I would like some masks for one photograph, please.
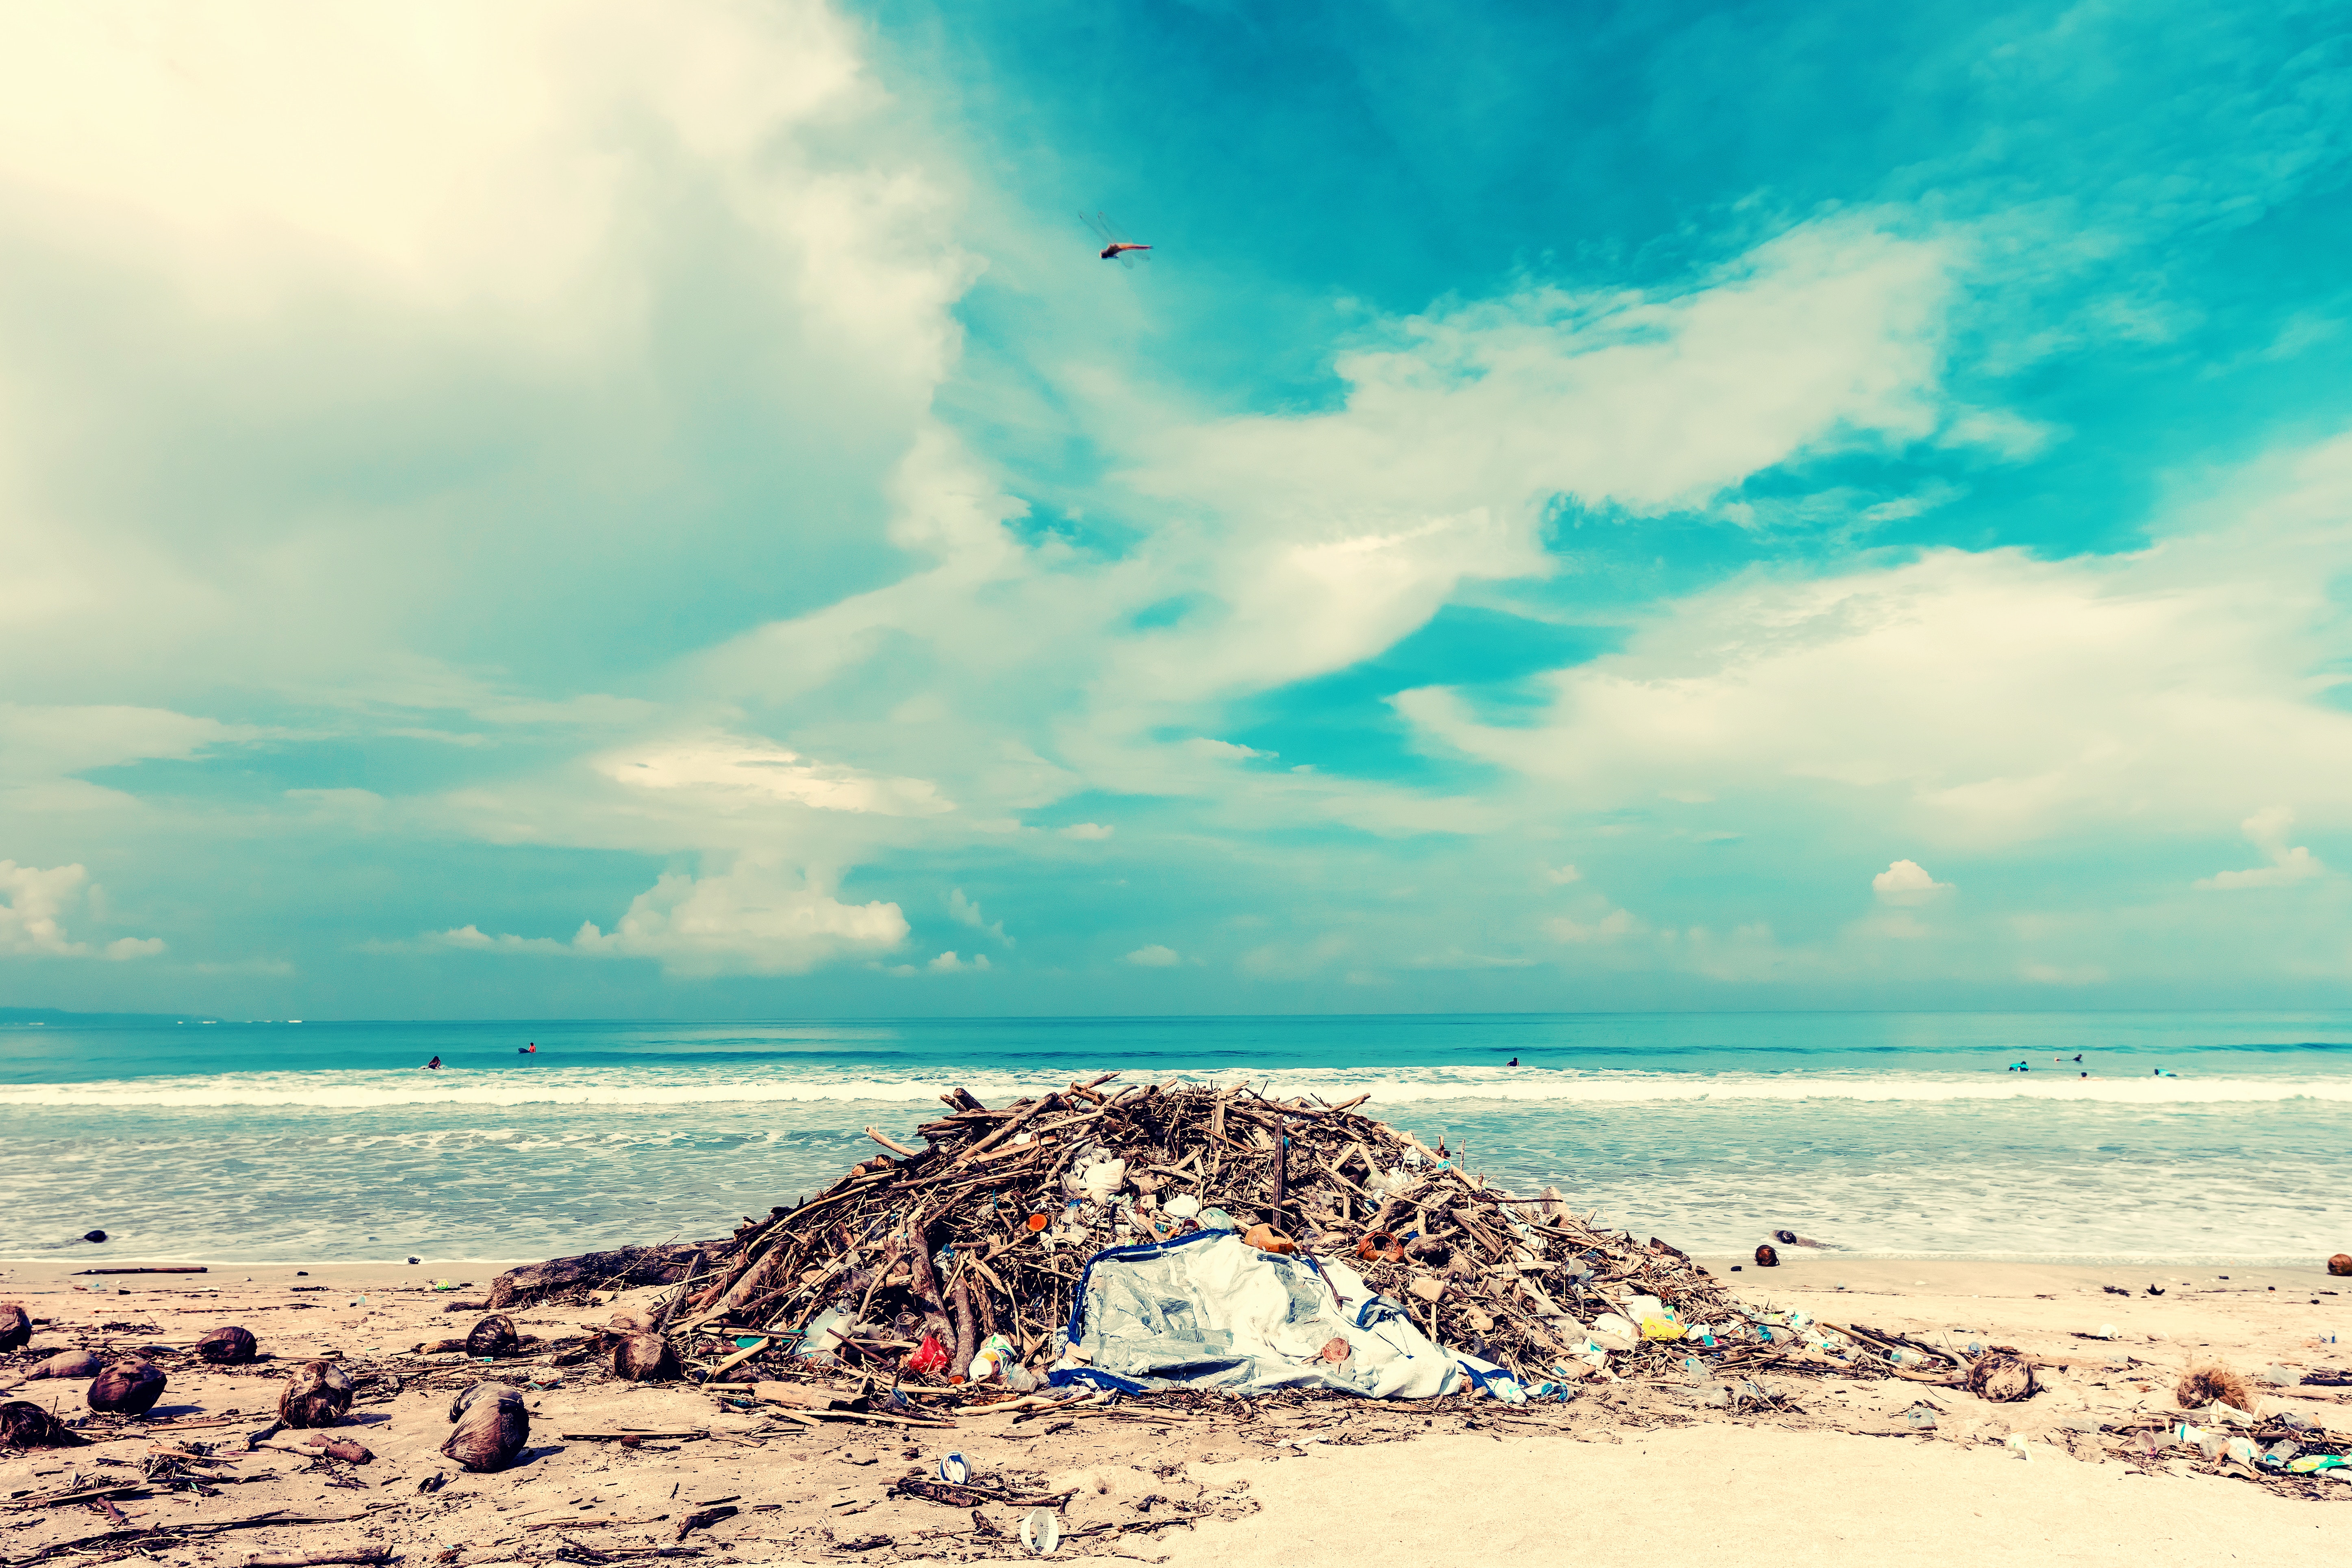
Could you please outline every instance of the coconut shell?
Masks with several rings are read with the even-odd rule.
[[[312,1428],[337,1425],[347,1415],[353,1395],[352,1379],[337,1364],[324,1361],[310,1361],[295,1368],[279,1400],[279,1418],[289,1427]]]
[[[0,1352],[11,1352],[21,1349],[29,1342],[33,1333],[32,1322],[22,1306],[16,1303],[0,1303]]]
[[[612,1369],[615,1376],[637,1383],[669,1381],[681,1376],[680,1367],[673,1347],[666,1337],[652,1333],[635,1333],[624,1336],[614,1347]]]
[[[519,1345],[519,1336],[512,1320],[504,1314],[491,1314],[479,1321],[467,1335],[465,1348],[468,1354],[477,1357],[501,1357],[512,1354]]]
[[[1762,1268],[1779,1267],[1780,1261],[1776,1249],[1769,1244],[1763,1244],[1757,1247],[1754,1254],[1754,1260],[1757,1266]]]
[[[79,1436],[37,1405],[21,1401],[0,1404],[0,1446],[26,1448],[86,1446],[88,1440]]]
[[[2341,1277],[2352,1277],[2352,1254],[2339,1253],[2332,1256],[2327,1262],[2327,1271],[2331,1276]]]
[[[240,1326],[224,1326],[210,1332],[197,1342],[195,1350],[200,1359],[210,1364],[239,1364],[254,1361],[258,1345],[254,1335]]]
[[[88,1392],[88,1405],[93,1411],[143,1415],[158,1402],[165,1389],[167,1382],[164,1373],[142,1358],[129,1357],[108,1363],[94,1378]]]
[[[448,1415],[456,1428],[439,1450],[464,1469],[478,1472],[498,1471],[511,1464],[522,1452],[529,1439],[530,1417],[522,1394],[509,1384],[479,1383],[460,1393],[451,1403]]]
[[[1969,1391],[1990,1402],[2004,1403],[2021,1401],[2033,1396],[2039,1386],[2032,1365],[2019,1356],[1994,1350],[1979,1357],[1971,1366],[1965,1383]]]
[[[28,1379],[89,1379],[98,1376],[102,1364],[97,1356],[87,1351],[70,1351],[58,1353],[30,1369],[25,1375]]]

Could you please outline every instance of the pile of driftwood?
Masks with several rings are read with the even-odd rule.
[[[1414,1314],[1433,1337],[1503,1364],[1530,1385],[1591,1351],[1587,1326],[1630,1297],[1655,1297],[1690,1323],[1741,1317],[1718,1283],[1674,1247],[1598,1227],[1553,1191],[1517,1197],[1459,1168],[1444,1152],[1344,1104],[1267,1098],[1248,1089],[1163,1083],[1105,1089],[1106,1075],[994,1110],[961,1089],[944,1096],[951,1113],[919,1128],[927,1146],[912,1150],[868,1130],[887,1149],[812,1199],[745,1225],[675,1302],[661,1329],[705,1343],[697,1331],[719,1331],[723,1355],[699,1359],[705,1376],[757,1374],[749,1363],[816,1352],[890,1382],[942,1384],[963,1377],[992,1336],[1002,1335],[1031,1373],[1054,1360],[1086,1259],[1105,1247],[1171,1238],[1202,1225],[1227,1225],[1257,1246],[1340,1258]],[[1618,1369],[1675,1364],[1687,1347],[1641,1339],[1616,1347]]]

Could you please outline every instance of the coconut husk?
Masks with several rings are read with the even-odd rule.
[[[0,1302],[0,1352],[12,1352],[21,1349],[28,1343],[33,1334],[33,1323],[22,1305],[11,1302]]]
[[[1780,1266],[1780,1259],[1776,1249],[1770,1244],[1760,1244],[1755,1249],[1754,1261],[1759,1268],[1772,1268]]]
[[[671,1381],[682,1375],[680,1363],[667,1338],[653,1332],[634,1332],[621,1337],[613,1348],[612,1369],[615,1376],[638,1383]]]
[[[143,1415],[158,1402],[165,1389],[168,1378],[162,1371],[142,1358],[129,1357],[112,1362],[100,1370],[90,1384],[87,1397],[90,1410],[113,1414]]]
[[[2032,1364],[2019,1355],[2000,1351],[1990,1351],[1977,1359],[1968,1373],[1965,1384],[1970,1392],[1989,1401],[1998,1403],[2018,1402],[2032,1397],[2040,1388]]]
[[[2327,1271],[2332,1277],[2352,1277],[2352,1254],[2338,1253],[2330,1257],[2327,1262]]]
[[[520,1337],[512,1319],[502,1313],[493,1313],[478,1321],[466,1336],[465,1348],[467,1354],[478,1358],[497,1358],[511,1355],[520,1344]]]
[[[299,1428],[326,1427],[339,1424],[349,1412],[355,1387],[351,1377],[339,1364],[321,1360],[304,1363],[294,1370],[279,1400],[279,1417],[288,1426]]]
[[[2176,1400],[2183,1409],[2196,1409],[2218,1401],[2251,1414],[2257,1393],[2246,1378],[2224,1363],[2210,1361],[2188,1367],[2175,1387]]]
[[[209,1332],[196,1343],[195,1352],[200,1359],[210,1364],[240,1364],[253,1361],[257,1352],[257,1342],[252,1333],[239,1326],[225,1326]]]
[[[98,1376],[103,1364],[96,1355],[87,1350],[60,1352],[36,1365],[24,1374],[26,1380],[53,1379],[89,1379]]]
[[[21,1448],[87,1446],[88,1440],[63,1425],[48,1412],[29,1402],[17,1401],[0,1404],[0,1445]]]
[[[456,1427],[439,1451],[467,1471],[487,1472],[503,1469],[521,1454],[529,1439],[530,1415],[521,1393],[509,1384],[485,1383],[470,1386],[454,1398],[447,1415]]]

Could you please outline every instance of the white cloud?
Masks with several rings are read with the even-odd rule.
[[[1557,867],[1547,867],[1543,868],[1543,874],[1549,882],[1556,886],[1573,884],[1581,879],[1581,873],[1576,865],[1569,864]]]
[[[2003,845],[2073,831],[2157,833],[2195,828],[2252,795],[2341,821],[2348,813],[2340,781],[2352,773],[2352,716],[2318,700],[2339,647],[2330,576],[2352,566],[2352,437],[2314,448],[2274,468],[2228,476],[2227,511],[2137,552],[2051,562],[2018,550],[1933,550],[1910,562],[1796,581],[1758,574],[1672,605],[1615,653],[1549,676],[1550,704],[1520,723],[1489,724],[1444,688],[1403,693],[1395,704],[1427,737],[1541,782],[1549,807],[1594,811],[1709,794],[1756,811],[1798,800],[1942,844]]]
[[[2275,887],[2326,876],[2327,868],[2305,847],[2288,847],[2285,837],[2294,821],[2294,812],[2284,806],[2273,806],[2257,813],[2241,825],[2245,837],[2270,858],[2268,865],[2252,869],[2226,870],[2194,883],[2199,889],[2237,889]]]
[[[993,937],[1009,947],[1015,945],[1015,940],[1007,934],[1003,921],[988,921],[977,901],[970,900],[959,888],[951,889],[947,901],[950,917],[958,922]]]
[[[1115,826],[1087,822],[1071,825],[1058,830],[1060,836],[1079,840],[1101,840],[1110,838],[1116,831]]]
[[[1952,884],[1937,881],[1916,862],[1909,859],[1897,859],[1872,879],[1872,886],[1879,900],[1893,904],[1918,904],[1951,889]]]
[[[0,859],[0,956],[36,957],[79,957],[91,954],[89,942],[74,939],[65,921],[79,910],[97,915],[102,906],[102,893],[79,863],[44,868]],[[106,944],[101,951],[107,959],[120,961],[154,955],[166,950],[162,939],[121,938]]]
[[[2061,965],[2029,960],[2020,965],[2020,977],[2032,984],[2054,986],[2077,987],[2104,984],[2108,978],[2108,973],[2104,967],[2091,964]]]
[[[929,973],[940,973],[983,972],[992,967],[986,954],[975,954],[969,962],[961,960],[955,951],[950,950],[940,953],[925,966]]]
[[[1455,947],[1437,952],[1411,955],[1403,961],[1406,968],[1436,971],[1472,971],[1526,968],[1533,966],[1538,961],[1525,957],[1493,955],[1473,952]]]
[[[866,68],[866,26],[821,0],[719,5],[684,18],[648,0],[421,0],[390,8],[344,0],[228,0],[201,7],[99,0],[72,9],[0,8],[0,218],[15,259],[0,284],[0,310],[44,322],[0,344],[0,403],[41,410],[0,430],[0,511],[9,530],[11,613],[0,621],[0,664],[20,683],[138,692],[141,701],[236,684],[347,710],[376,701],[477,710],[498,723],[642,723],[646,702],[563,687],[533,653],[644,647],[651,626],[703,614],[695,586],[823,560],[829,535],[874,530],[873,488],[923,425],[961,339],[949,308],[979,269],[955,241],[960,171]],[[710,374],[728,377],[727,405],[791,471],[795,525],[719,488],[701,461]]]
[[[665,745],[649,752],[620,752],[600,760],[598,769],[615,781],[639,788],[706,791],[717,799],[751,797],[800,805],[824,810],[901,816],[931,816],[954,810],[953,803],[941,797],[930,783],[919,779],[878,777],[845,765],[814,762],[766,741],[719,734]]]
[[[989,468],[935,431],[918,442],[894,480],[892,537],[934,563],[899,582],[740,637],[696,666],[711,700],[749,707],[842,700],[887,716],[915,694],[869,686],[894,669],[921,668],[938,702],[922,725],[855,721],[855,742],[824,742],[825,754],[931,779],[977,816],[1007,809],[1006,790],[974,765],[1012,733],[1054,759],[1052,774],[1032,768],[1016,787],[1069,795],[1088,789],[1246,801],[1253,820],[1338,821],[1397,833],[1458,830],[1484,807],[1319,773],[1232,766],[1273,754],[1205,733],[1225,700],[1349,665],[1410,634],[1469,581],[1551,574],[1542,532],[1562,499],[1647,513],[1700,500],[1799,452],[1924,440],[1937,428],[1944,313],[1957,248],[1843,220],[1804,226],[1685,288],[1583,294],[1534,289],[1369,328],[1380,344],[1341,356],[1344,405],[1327,413],[1210,419],[1150,400],[1107,370],[1078,404],[1108,447],[1130,457],[1103,485],[1140,540],[1110,558],[1004,524],[1023,512]],[[1175,602],[1198,610],[1137,622],[1139,612]]]
[[[1642,922],[1624,909],[1613,909],[1593,921],[1580,921],[1566,917],[1555,917],[1543,922],[1543,930],[1561,942],[1578,945],[1614,943],[1639,933],[1643,928]]]
[[[470,923],[434,938],[440,945],[508,952],[656,960],[668,974],[682,976],[802,973],[837,959],[888,951],[906,938],[909,929],[898,904],[877,901],[851,906],[831,897],[831,888],[814,877],[747,857],[725,874],[698,878],[666,872],[653,888],[637,896],[610,933],[586,921],[568,943],[552,939],[486,934]]]
[[[1216,762],[1235,762],[1257,759],[1271,759],[1278,756],[1277,752],[1258,750],[1244,745],[1207,737],[1194,737],[1184,742],[1185,748],[1196,755]]]
[[[1127,953],[1125,962],[1135,966],[1151,968],[1174,966],[1181,962],[1181,955],[1174,950],[1163,944],[1149,944]]]

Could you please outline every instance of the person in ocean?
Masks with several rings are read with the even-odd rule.
[[[441,1060],[436,1054],[425,1066],[425,1070],[437,1070],[443,1066]]]
[[[523,1047],[517,1047],[518,1054],[536,1054],[536,1046],[533,1042]]]

